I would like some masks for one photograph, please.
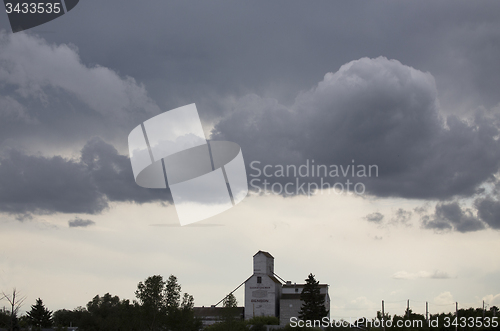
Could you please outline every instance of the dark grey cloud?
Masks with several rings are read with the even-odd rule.
[[[76,160],[68,159],[58,156],[49,157],[28,155],[16,150],[11,150],[0,157],[0,211],[25,217],[31,214],[75,213],[98,214],[107,208],[110,201],[139,203],[154,202],[168,203],[172,201],[168,190],[161,190],[145,189],[137,186],[134,180],[129,159],[125,156],[119,154],[115,148],[98,138],[94,138],[88,142],[82,150],[80,158]]]
[[[497,15],[500,5],[497,1],[483,1],[481,6],[466,2],[444,1],[438,3],[429,0],[403,4],[392,1],[380,1],[369,3],[355,1],[343,3],[333,2],[269,1],[235,2],[230,4],[222,0],[181,2],[153,0],[148,6],[133,2],[88,0],[73,10],[71,14],[29,31],[29,35],[38,34],[51,44],[77,47],[83,63],[90,67],[98,65],[143,83],[154,100],[165,110],[195,102],[203,109],[202,118],[211,122],[229,112],[234,99],[251,93],[274,97],[284,104],[292,104],[297,92],[308,89],[327,72],[335,71],[346,62],[363,57],[385,56],[422,70],[432,72],[436,78],[445,108],[453,112],[459,107],[475,109],[480,106],[490,109],[500,102],[496,88],[500,83],[500,70],[496,64],[500,48],[499,38],[500,24]],[[4,20],[0,20],[0,29],[10,30],[6,15]],[[75,74],[61,68],[52,72]],[[80,33],[83,26],[88,33]],[[103,136],[104,132],[92,134]]]
[[[23,34],[9,34],[0,32],[0,147],[21,147],[34,151],[52,149],[52,150],[74,148],[75,145],[82,144],[93,136],[100,136],[123,147],[126,141],[124,137],[139,123],[159,113],[160,109],[148,96],[144,86],[131,77],[123,76],[108,68],[83,64],[74,46],[66,45],[50,45],[44,39]]]
[[[435,212],[432,216],[427,215],[422,218],[422,225],[424,228],[442,231],[452,230],[464,233],[467,232],[472,232],[482,230],[486,228],[485,224],[477,217],[474,214],[473,210],[461,207],[457,201],[449,203],[440,203],[436,205]]]
[[[488,197],[477,199],[475,202],[475,206],[478,211],[478,217],[492,228],[497,230],[500,229],[500,203],[498,200],[494,200],[492,197],[488,196]]]
[[[381,223],[384,217],[385,216],[378,212],[376,212],[374,213],[368,214],[365,218],[367,221],[377,223]]]
[[[6,158],[8,147],[24,147],[27,157],[37,151],[64,149],[75,152],[93,136],[100,136],[124,153],[127,135],[134,126],[158,112],[193,102],[199,104],[201,118],[211,123],[222,117],[213,137],[240,142],[246,160],[300,165],[307,158],[326,164],[378,164],[380,178],[364,179],[368,193],[376,196],[436,199],[475,195],[498,168],[498,144],[494,137],[498,134],[500,69],[497,65],[500,43],[499,2],[486,0],[481,4],[425,1],[406,4],[384,1],[369,4],[355,1],[343,3],[321,2],[260,1],[228,3],[220,0],[188,2],[154,1],[147,4],[89,0],[74,9],[71,14],[25,33],[0,35],[0,150]],[[90,181],[105,198],[95,197],[87,210],[100,210],[108,195],[125,202],[130,194],[113,190],[114,183],[99,180],[100,184]],[[7,19],[0,21],[0,28],[9,29]],[[449,114],[463,115],[464,111],[472,118],[453,117]],[[90,167],[77,159],[76,166]],[[380,55],[401,61],[385,61]],[[63,210],[47,206],[39,210]],[[331,72],[316,86],[326,72]],[[137,201],[151,201],[148,196]]]
[[[426,215],[421,218],[422,223],[422,227],[434,230],[438,232],[443,232],[452,230],[453,228],[449,221],[440,219],[434,218],[428,215]]]
[[[111,145],[98,138],[94,138],[88,142],[82,150],[80,162],[88,169],[92,179],[98,189],[109,201],[142,203],[153,202],[171,202],[171,197],[169,191],[164,189],[147,189],[140,187],[135,183],[132,171],[129,157],[118,153],[116,149]]]
[[[48,158],[40,156],[27,155],[15,150],[11,150],[0,158],[0,210],[9,213],[43,213],[55,211],[70,213],[96,213],[107,207],[106,197],[100,192],[89,171],[84,164],[57,156]]]
[[[222,115],[226,109],[220,106],[219,99],[234,95],[241,96],[250,92],[265,95],[270,92],[285,104],[292,101],[297,91],[306,89],[317,81],[325,72],[334,71],[344,63],[366,56],[370,57],[385,56],[434,74],[449,106],[465,104],[490,108],[499,102],[496,86],[500,83],[500,76],[496,64],[498,56],[500,23],[497,15],[500,5],[497,1],[482,1],[480,7],[471,2],[441,1],[417,1],[410,3],[400,3],[393,1],[380,1],[369,3],[359,1],[339,2],[266,1],[260,0],[250,2],[204,1],[151,1],[148,6],[133,2],[88,0],[73,10],[71,14],[34,29],[29,33],[39,33],[50,42],[74,44],[78,46],[85,63],[97,63],[144,82],[156,100],[168,109],[191,102],[204,103],[210,110],[210,116]],[[9,28],[6,16],[0,23],[0,27]],[[89,33],[80,33],[83,26]]]
[[[397,197],[427,199],[446,199],[456,196],[470,196],[482,192],[480,185],[493,178],[500,165],[500,144],[496,138],[499,132],[498,128],[483,115],[466,120],[453,116],[444,117],[440,112],[436,86],[432,75],[402,64],[397,61],[380,57],[375,59],[364,58],[342,66],[338,72],[326,74],[324,79],[308,91],[300,93],[291,107],[285,107],[273,99],[250,96],[241,99],[236,105],[231,115],[219,122],[212,133],[212,139],[234,141],[241,145],[247,164],[258,159],[261,168],[265,165],[299,165],[314,160],[316,165],[342,165],[346,167],[353,164],[367,168],[371,165],[378,166],[378,178],[373,174],[371,178],[353,178],[350,171],[346,177],[365,184],[367,193],[381,197]],[[271,178],[283,183],[290,178]],[[310,181],[320,182],[318,178],[306,178]],[[256,171],[249,169],[250,175],[257,175]],[[345,182],[345,178],[331,180]]]
[[[86,227],[90,226],[95,225],[95,222],[91,220],[87,220],[76,217],[74,220],[67,221],[70,228],[75,227]]]

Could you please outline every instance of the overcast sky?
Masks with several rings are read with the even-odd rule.
[[[39,296],[50,309],[75,308],[106,292],[133,300],[137,283],[152,275],[177,275],[184,290],[193,295],[197,306],[215,304],[252,274],[252,256],[259,250],[269,251],[275,258],[275,273],[287,280],[300,283],[312,272],[321,282],[330,284],[331,317],[375,316],[383,299],[390,314],[403,314],[407,298],[416,312],[423,312],[428,300],[431,313],[453,310],[455,300],[463,307],[500,304],[500,180],[500,65],[500,3],[496,1],[284,1],[154,1],[147,2],[82,0],[72,11],[55,20],[25,32],[12,34],[5,12],[0,12],[0,261],[0,290],[8,291],[15,287],[27,297],[26,310]],[[180,227],[169,191],[140,188],[134,181],[126,141],[131,129],[159,113],[195,102],[208,139],[234,141],[241,146],[249,181],[255,179],[251,194],[235,208],[191,226]],[[357,172],[329,179],[329,183],[350,181],[363,184],[365,194],[349,194],[320,189],[312,194],[257,194],[265,179],[279,187],[297,178],[275,176],[279,166],[298,167],[308,162],[329,167],[376,166],[378,176],[360,177]],[[309,185],[322,185],[320,177],[298,178]],[[269,164],[273,177],[258,173]],[[243,305],[243,290],[236,297]]]

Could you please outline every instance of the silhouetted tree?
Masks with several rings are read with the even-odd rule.
[[[173,275],[170,275],[166,283],[165,288],[165,300],[166,308],[169,309],[175,309],[179,308],[181,301],[180,303],[181,293],[181,287],[178,283],[177,277]]]
[[[230,293],[224,298],[223,303],[223,307],[228,308],[236,308],[237,306],[237,301],[235,297],[232,293]]]
[[[80,319],[78,323],[79,330],[88,331],[137,331],[142,330],[139,323],[140,319],[138,312],[140,306],[129,303],[129,300],[120,300],[118,296],[113,296],[107,292],[104,296],[95,296],[87,305],[87,314],[83,310],[79,315]]]
[[[239,315],[238,317],[237,301],[235,297],[235,296],[231,293],[224,298],[223,303],[222,319],[227,322],[238,319]]]
[[[37,330],[41,330],[43,328],[49,328],[53,325],[52,316],[52,311],[48,310],[44,305],[42,299],[38,298],[36,301],[36,304],[31,306],[31,310],[26,313],[29,321],[29,324]]]
[[[198,331],[201,327],[201,322],[195,318],[193,310],[194,304],[194,298],[185,292],[181,299],[181,287],[177,279],[174,275],[170,275],[166,282],[161,275],[155,275],[147,278],[144,282],[139,282],[137,291],[135,292],[141,306],[143,318],[142,319],[147,329],[153,331],[167,329],[171,331]]]
[[[315,277],[311,272],[306,280],[306,283],[301,293],[300,298],[303,302],[303,303],[299,312],[299,318],[303,320],[320,320],[328,314],[325,305],[325,296],[320,294],[319,281],[315,281]]]
[[[87,310],[83,307],[79,307],[73,310],[62,309],[58,310],[53,313],[53,320],[54,326],[59,327],[69,327],[71,326],[78,327],[82,325],[81,322],[83,319],[85,314],[89,314]]]
[[[11,320],[10,312],[4,308],[3,310],[0,310],[0,328],[6,328],[10,326],[10,318]]]
[[[144,282],[139,282],[137,289],[135,293],[141,307],[143,318],[142,320],[147,324],[147,330],[157,330],[157,324],[162,324],[162,321],[159,321],[165,313],[166,302],[165,289],[166,283],[161,275],[149,276]]]

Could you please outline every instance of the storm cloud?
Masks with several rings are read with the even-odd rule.
[[[48,44],[44,39],[22,33],[16,35],[0,32],[0,145],[33,150],[47,150],[47,144],[54,150],[72,147],[76,144],[87,141],[92,136],[99,136],[105,139],[117,142],[123,147],[124,143],[123,135],[128,132],[138,123],[161,112],[159,108],[148,96],[144,86],[131,77],[121,76],[116,72],[103,66],[83,64],[75,46],[63,44],[59,45]]]
[[[437,77],[448,104],[466,107],[476,103],[490,108],[498,103],[497,88],[500,78],[497,60],[500,25],[497,14],[500,9],[498,1],[484,0],[479,7],[474,2],[438,1],[418,1],[407,3],[385,0],[370,3],[358,1],[342,2],[301,2],[256,0],[251,2],[204,1],[196,0],[188,2],[153,0],[148,6],[134,2],[89,0],[74,9],[71,14],[29,31],[42,35],[51,43],[70,43],[77,44],[86,63],[97,63],[144,82],[157,102],[172,109],[181,98],[183,104],[204,102],[205,106],[210,105],[210,116],[223,114],[225,110],[215,106],[219,97],[241,96],[251,91],[260,95],[267,93],[277,94],[282,102],[292,100],[296,91],[308,88],[324,74],[350,61],[364,56],[375,57],[382,55],[431,72]],[[0,21],[0,28],[10,29],[6,15],[4,20]],[[189,17],[189,27],[180,29],[186,25],[185,17]],[[139,27],[129,22],[141,22]],[[80,33],[83,26],[88,33]]]
[[[462,207],[457,201],[449,203],[441,203],[437,204],[433,215],[427,215],[422,218],[422,226],[427,229],[432,229],[438,231],[446,231],[453,230],[464,233],[467,232],[472,232],[482,230],[486,228],[485,224],[479,218],[474,215],[474,211],[469,208]]]
[[[239,142],[247,165],[256,159],[264,164],[302,165],[308,160],[327,165],[378,165],[378,177],[358,178],[366,187],[366,194],[378,197],[398,197],[436,201],[475,196],[498,170],[500,157],[498,142],[499,102],[496,90],[500,76],[495,65],[499,38],[496,2],[487,2],[481,9],[471,4],[449,6],[435,3],[401,5],[386,1],[376,5],[388,9],[373,11],[369,3],[362,12],[356,4],[316,4],[255,2],[251,4],[218,2],[189,4],[156,1],[152,7],[123,3],[117,11],[115,0],[103,4],[90,0],[73,13],[70,25],[65,17],[46,25],[59,33],[47,33],[38,27],[25,34],[0,33],[0,153],[5,174],[20,179],[36,170],[16,173],[14,167],[29,169],[24,163],[34,162],[53,179],[50,169],[64,169],[59,174],[76,173],[63,183],[81,188],[82,199],[52,192],[45,199],[30,197],[28,186],[33,185],[34,191],[43,193],[41,179],[15,187],[9,178],[2,178],[2,192],[24,192],[2,198],[1,210],[14,213],[59,211],[97,213],[107,208],[109,201],[132,201],[140,203],[166,200],[134,186],[126,154],[126,137],[133,127],[161,111],[196,102],[204,123],[216,124],[211,139]],[[478,217],[492,228],[498,227],[495,199],[478,202]],[[466,225],[451,224],[442,214],[427,221],[435,227],[469,229]],[[177,30],[184,16],[192,17],[189,29]],[[345,20],[345,13],[356,14],[356,25]],[[130,25],[131,21],[150,22],[139,29]],[[91,30],[87,36],[77,32],[83,24]],[[102,137],[101,145],[92,141],[79,151],[94,136]],[[414,13],[429,18],[424,26]],[[299,13],[306,24],[300,26],[295,23]],[[288,178],[272,178],[283,184]],[[95,4],[104,10],[95,13]],[[318,178],[307,178],[311,182],[318,182]],[[55,181],[54,189],[63,185]]]
[[[97,138],[89,141],[82,150],[79,160],[67,159],[60,156],[47,157],[32,155],[28,155],[16,150],[11,150],[0,158],[0,211],[7,213],[18,215],[64,213],[74,213],[97,214],[108,208],[111,201],[139,203],[152,202],[170,203],[171,197],[168,190],[157,190],[140,188],[135,182],[128,157],[119,154],[114,147]]]
[[[316,165],[365,166],[376,165],[377,173],[370,177],[357,177],[348,171],[344,179],[357,180],[365,185],[367,194],[379,197],[395,197],[443,200],[455,197],[469,197],[482,192],[481,185],[492,179],[500,164],[500,147],[497,138],[499,128],[484,114],[466,120],[451,116],[446,117],[440,111],[435,82],[432,75],[383,57],[373,59],[365,58],[347,63],[336,72],[327,73],[322,81],[312,88],[298,94],[292,106],[284,106],[274,99],[251,95],[241,98],[236,104],[232,112],[221,120],[212,131],[211,139],[232,141],[240,144],[247,165],[256,160],[263,165],[293,165],[297,167],[309,161],[314,161]],[[168,191],[149,190],[138,187],[134,182],[128,157],[119,153],[116,148],[100,139],[88,140],[77,159],[54,156],[29,155],[12,148],[3,153],[0,169],[0,178],[2,182],[0,210],[10,213],[48,213],[55,212],[96,214],[107,208],[109,201],[146,203],[171,200]],[[484,228],[483,222],[474,220],[467,210],[460,216],[455,207],[443,204],[437,207],[435,216],[425,220],[425,227],[444,230],[455,229],[460,232],[475,231]],[[25,106],[11,98],[3,97],[3,102],[15,121],[42,121],[43,117],[33,119]],[[115,81],[123,85],[123,80],[108,70],[103,70]],[[65,93],[83,101],[87,99],[68,89]],[[28,45],[32,42],[42,43],[42,48],[53,49],[39,40],[28,39]],[[89,102],[86,106],[99,113],[99,106]],[[143,105],[148,105],[146,93],[139,97]],[[272,178],[269,180],[283,183],[291,178]],[[304,179],[310,182],[320,182],[317,176]],[[118,112],[127,112],[128,106],[116,107]],[[94,70],[80,66],[91,77]],[[34,91],[42,89],[38,84],[48,84],[40,80]],[[395,215],[407,221],[410,215]],[[97,118],[103,119],[110,114],[100,114]],[[24,78],[15,82],[22,87]],[[122,125],[120,136],[126,136]],[[70,49],[62,50],[74,55]],[[493,224],[490,216],[484,216]],[[484,214],[488,205],[485,201]]]
[[[479,218],[487,224],[494,229],[500,230],[500,201],[496,200],[489,196],[488,197],[477,199],[475,202],[475,206],[477,209]]]
[[[405,65],[395,60],[380,57],[373,59],[365,58],[347,63],[336,72],[329,73],[314,87],[297,95],[293,105],[285,107],[275,100],[254,95],[242,98],[234,108],[232,114],[218,123],[212,133],[212,139],[234,141],[241,145],[247,163],[257,159],[262,164],[301,165],[312,159],[316,164],[331,165],[378,165],[379,176],[359,178],[366,186],[366,192],[379,197],[398,197],[424,199],[446,199],[456,196],[470,196],[481,192],[480,185],[493,177],[500,165],[500,147],[497,138],[498,128],[482,115],[466,120],[453,116],[446,117],[440,111],[435,82],[432,75]],[[306,180],[319,182],[318,177]],[[282,182],[287,179],[272,178]],[[346,177],[352,178],[350,171]]]

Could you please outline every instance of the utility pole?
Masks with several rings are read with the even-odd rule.
[[[385,317],[384,302],[384,300],[382,300],[382,319],[383,327],[383,331],[385,331],[385,325],[384,321]]]
[[[409,301],[410,301],[408,298],[407,303],[407,317],[409,320],[410,316],[410,312],[409,307],[410,309],[410,305]]]
[[[456,302],[456,316],[457,322],[455,326],[455,330],[458,331],[458,322],[459,324],[458,317],[458,302]]]
[[[429,320],[428,317],[428,302],[426,302],[426,320],[427,324]]]
[[[483,299],[483,322],[485,318],[485,303]]]

